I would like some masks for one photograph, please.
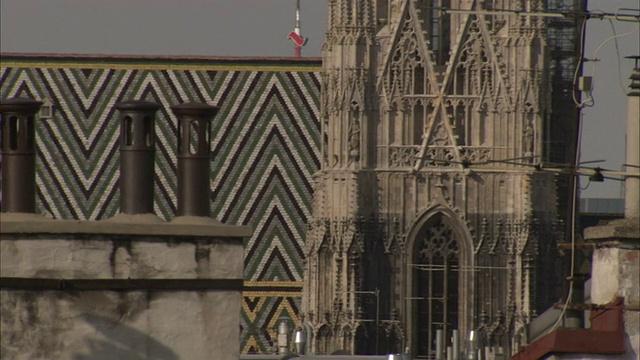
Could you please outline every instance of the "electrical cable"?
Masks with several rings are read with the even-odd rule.
[[[587,22],[585,18],[582,21],[582,26],[580,31],[580,35],[579,58],[575,70],[572,85],[572,98],[575,105],[579,108],[585,107],[585,102],[579,102],[576,95],[577,95],[576,87],[577,87],[578,76],[582,67],[584,60],[585,41],[586,33],[586,26]],[[590,94],[589,95],[591,107],[595,104]]]
[[[614,28],[611,20],[610,20],[612,28],[614,35],[606,39],[597,47],[592,59],[591,59],[593,63],[591,67],[591,73],[592,79],[594,79],[596,63],[598,61],[597,56],[603,46],[608,42],[615,39],[617,56],[618,71],[619,75],[618,76],[620,85],[623,92],[626,96],[626,91],[622,83],[621,76],[621,70],[620,57],[619,49],[617,41],[618,38],[630,35],[640,30],[640,27],[633,30],[629,32],[617,35]],[[592,84],[593,85],[595,81],[593,81]]]
[[[613,35],[602,42],[597,48],[592,59],[584,59],[584,52],[586,33],[586,18],[582,25],[580,37],[580,57],[574,73],[572,98],[576,106],[580,108],[589,107],[593,107],[595,104],[595,99],[593,96],[592,92],[595,82],[595,64],[598,60],[597,55],[602,47],[610,40],[615,40],[615,44],[617,56],[618,76],[619,84],[624,94],[627,94],[622,81],[619,46],[617,39],[621,37],[627,36],[632,34],[640,29],[638,28],[626,33],[618,35],[616,32],[614,24],[612,20],[608,19],[611,26]],[[584,91],[588,98],[584,101],[578,102],[576,91],[579,71],[582,65],[585,60],[591,60],[593,63],[591,67],[591,77],[592,81],[591,85],[591,89]],[[592,13],[605,13],[599,10],[593,10]]]
[[[579,177],[575,174],[571,175],[574,176],[572,190],[572,209],[570,227],[571,255],[570,262],[569,289],[566,300],[564,304],[561,312],[557,320],[547,333],[550,333],[558,327],[563,320],[573,295],[573,287],[575,272],[575,260],[576,238],[576,225],[577,201],[578,183]],[[579,165],[579,160],[581,152],[582,126],[583,115],[580,113],[578,124],[578,133],[576,155],[574,162],[576,169]]]
[[[617,57],[617,62],[618,82],[623,94],[627,95],[627,92],[622,82],[622,78],[621,63],[620,59],[621,57],[619,49],[618,37],[614,38],[614,43]],[[612,32],[614,36],[617,36],[616,29],[615,31],[615,26],[612,19],[608,19],[608,21],[611,27]]]
[[[602,47],[603,46],[609,41],[614,39],[630,35],[640,30],[640,26],[639,28],[633,30],[629,32],[617,35],[614,35],[608,38],[601,43],[596,50],[594,54],[594,60],[597,56],[597,55]]]
[[[616,181],[623,182],[626,180],[623,178],[618,178],[607,176],[603,176],[603,179],[611,180]]]

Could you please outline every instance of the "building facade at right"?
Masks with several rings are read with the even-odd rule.
[[[575,161],[579,112],[573,82],[579,63],[582,20],[576,16],[550,18],[540,15],[548,11],[574,14],[587,8],[585,1],[512,0],[329,0],[328,33],[323,50],[321,130],[322,167],[315,177],[314,210],[306,241],[306,271],[301,319],[311,338],[311,352],[327,354],[342,348],[357,354],[404,352],[406,348],[416,358],[440,358],[439,350],[459,346],[470,331],[481,337],[482,345],[503,356],[513,353],[526,324],[562,296],[563,279],[556,244],[565,241],[572,218],[572,176],[541,171],[539,163],[571,164]]]

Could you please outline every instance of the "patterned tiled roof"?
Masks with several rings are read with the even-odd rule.
[[[221,107],[212,125],[211,215],[225,223],[251,225],[254,229],[254,236],[246,241],[245,276],[250,286],[244,295],[241,338],[244,352],[268,351],[275,336],[275,323],[282,314],[296,319],[299,309],[303,272],[303,241],[306,223],[312,214],[312,175],[319,167],[319,133],[320,59],[268,58],[223,58],[201,57],[4,54],[0,56],[0,99],[19,96],[51,101],[54,110],[52,119],[40,121],[37,128],[38,158],[37,165],[38,209],[64,219],[104,219],[116,214],[119,202],[117,183],[119,168],[117,111],[112,107],[119,101],[133,99],[153,101],[163,105],[156,115],[156,213],[167,220],[174,216],[176,207],[176,119],[168,106],[185,102],[204,102]]]

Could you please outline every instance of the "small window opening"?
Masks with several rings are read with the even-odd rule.
[[[124,137],[123,141],[126,146],[129,146],[133,144],[133,122],[131,117],[127,115],[124,119],[124,131],[123,135]]]
[[[211,127],[211,123],[207,121],[206,126],[205,141],[206,145],[207,153],[209,152],[211,147],[210,144],[211,138],[210,140]]]
[[[152,147],[154,142],[154,136],[152,123],[152,119],[150,116],[146,116],[143,120],[143,129],[144,133],[145,145],[148,147]]]
[[[18,146],[18,137],[20,129],[19,121],[18,117],[14,116],[13,116],[9,118],[9,145],[11,150],[17,150]]]
[[[193,120],[190,124],[189,137],[189,150],[192,155],[193,155],[197,154],[199,147],[198,141],[199,136],[198,127],[198,122],[194,121]]]

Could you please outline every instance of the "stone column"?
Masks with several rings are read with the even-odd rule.
[[[2,119],[2,208],[2,213],[35,213],[35,162],[36,154],[35,131],[35,115],[40,109],[42,102],[24,98],[13,98],[0,102],[0,112]]]
[[[220,108],[201,103],[186,103],[170,107],[172,111],[178,118],[178,199],[177,216],[193,216],[208,217],[210,213],[210,167],[209,163],[211,158],[210,145],[210,138],[211,120],[217,113]]]
[[[120,211],[125,214],[142,214],[153,213],[154,185],[154,166],[155,144],[154,116],[160,105],[152,102],[137,100],[131,100],[118,103],[114,106],[122,113],[121,121],[120,144]]]

